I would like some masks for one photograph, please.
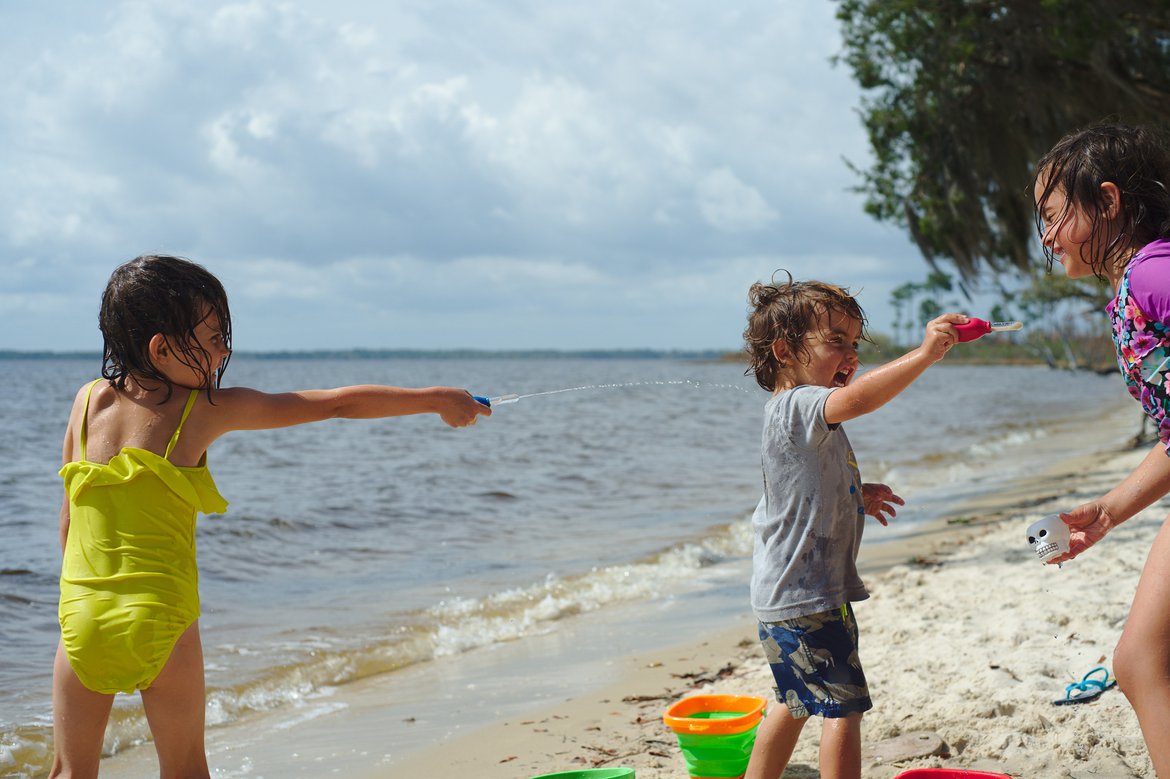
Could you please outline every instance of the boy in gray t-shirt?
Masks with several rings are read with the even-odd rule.
[[[920,347],[853,380],[858,368],[857,349],[865,327],[864,313],[848,290],[822,281],[793,282],[790,275],[786,284],[754,284],[749,293],[751,311],[744,335],[756,382],[774,394],[766,404],[762,446],[764,494],[753,515],[754,546],[751,600],[764,650],[776,682],[777,707],[762,721],[757,734],[745,779],[780,779],[810,714],[824,716],[820,750],[822,779],[858,779],[861,768],[861,717],[872,705],[857,649],[859,639],[850,603],[869,597],[855,566],[866,513],[885,525],[902,501],[887,485],[863,483],[842,423],[877,409],[901,392],[959,341],[954,325],[968,321],[963,314],[944,314],[929,323]]]

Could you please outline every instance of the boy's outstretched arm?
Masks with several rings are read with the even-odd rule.
[[[952,325],[965,323],[968,319],[966,315],[947,312],[928,323],[921,345],[903,356],[866,372],[849,384],[831,393],[825,403],[824,412],[826,423],[838,424],[874,411],[891,400],[905,389],[930,366],[943,358],[951,346],[958,342],[958,334]]]

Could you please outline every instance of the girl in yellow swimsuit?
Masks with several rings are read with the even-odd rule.
[[[331,418],[376,418],[434,412],[449,426],[466,427],[491,411],[464,390],[450,387],[406,388],[372,385],[272,394],[244,388],[220,388],[230,353],[231,322],[226,293],[218,280],[201,266],[177,257],[143,255],[115,269],[104,292],[99,318],[104,344],[102,377],[78,390],[66,431],[61,472],[66,487],[59,524],[63,553],[59,615],[62,636],[54,667],[54,761],[51,777],[96,777],[114,693],[139,691],[158,755],[161,776],[209,777],[204,747],[204,686],[194,528],[196,513],[223,513],[227,507],[207,468],[207,446],[228,431],[283,427]]]

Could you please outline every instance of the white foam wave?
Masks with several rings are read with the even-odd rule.
[[[993,438],[973,444],[968,448],[968,453],[974,457],[992,457],[1009,450],[1031,445],[1038,440],[1047,437],[1047,431],[1041,428],[1029,428],[1018,430],[1014,430]]]
[[[441,602],[428,611],[436,626],[433,636],[433,649],[435,657],[455,654],[482,646],[550,631],[557,620],[620,603],[651,599],[673,594],[680,589],[699,586],[712,578],[706,574],[719,561],[749,553],[751,546],[750,523],[740,522],[729,526],[722,532],[702,542],[683,544],[645,561],[595,568],[584,574],[565,578],[550,573],[541,583],[527,587],[510,589],[477,599],[458,598]]]

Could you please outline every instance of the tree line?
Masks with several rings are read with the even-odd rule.
[[[962,309],[955,298],[969,298],[972,291],[990,292],[1000,300],[990,313],[995,320],[1025,320],[1027,329],[1015,336],[980,341],[979,352],[986,353],[1002,345],[1054,367],[1105,369],[1113,365],[1103,308],[1111,293],[1100,280],[1072,280],[1044,271],[1031,192],[1035,161],[1065,134],[1107,120],[1170,131],[1170,0],[839,0],[837,11],[844,46],[834,62],[847,66],[864,92],[859,110],[874,158],[867,167],[853,165],[868,214],[907,230],[928,266],[926,280],[897,287],[890,298],[897,315],[892,340],[899,345],[910,341],[908,333],[945,309]]]
[[[1116,370],[1104,308],[1113,295],[1106,282],[1095,278],[1072,280],[1060,274],[1035,273],[1023,285],[1015,287],[1001,286],[988,315],[992,321],[1022,321],[1026,325],[1022,331],[985,339],[958,356],[996,362],[1039,362],[1053,368],[1102,372]],[[892,346],[903,348],[912,345],[926,323],[945,311],[967,309],[959,299],[961,291],[952,274],[935,269],[921,282],[907,282],[892,290],[890,303],[894,311]]]

